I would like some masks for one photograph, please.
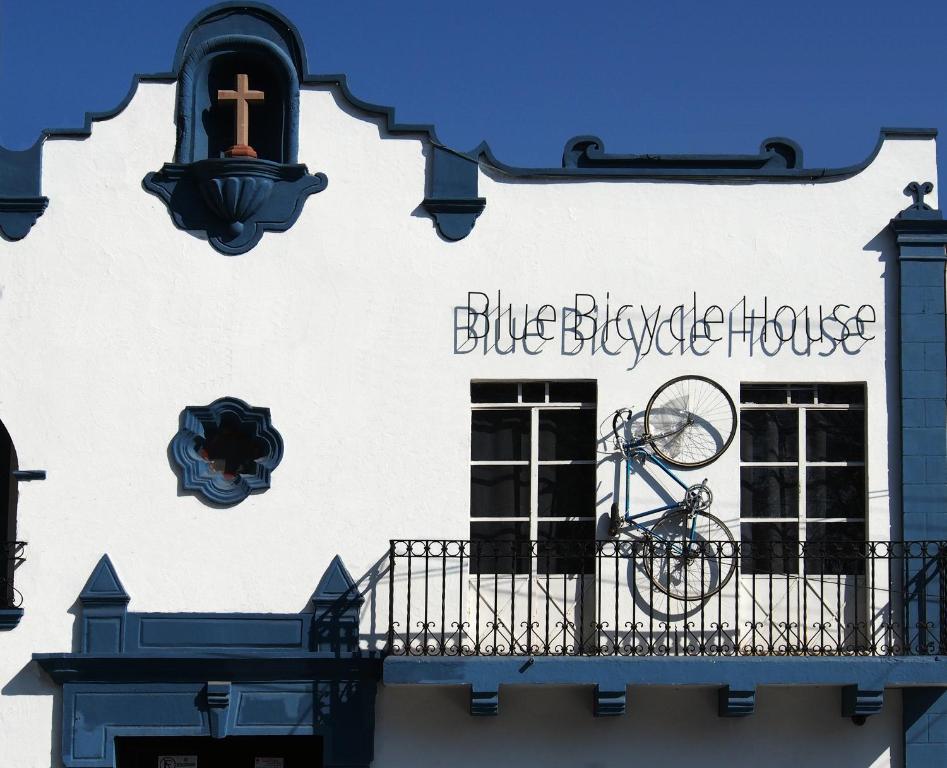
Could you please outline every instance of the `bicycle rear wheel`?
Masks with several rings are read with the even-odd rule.
[[[656,390],[646,408],[644,426],[656,455],[670,463],[685,468],[697,468],[711,463],[725,451],[732,441],[736,432],[737,420],[736,409],[731,397],[719,384],[704,376],[681,376],[667,382]]]
[[[650,545],[645,555],[645,570],[656,588],[673,598],[684,601],[704,600],[721,591],[731,579],[736,569],[736,545],[729,528],[716,517],[706,512],[688,513],[684,510],[667,513],[651,528]],[[696,516],[695,538],[691,540],[691,522]]]

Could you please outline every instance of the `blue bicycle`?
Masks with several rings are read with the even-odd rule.
[[[669,465],[690,469],[706,466],[720,456],[730,445],[736,432],[737,416],[732,398],[719,384],[703,376],[683,376],[671,380],[657,389],[644,411],[644,433],[633,434],[631,409],[621,409],[615,412],[612,422],[616,450],[620,452],[625,468],[624,513],[617,502],[612,504],[610,534],[615,537],[627,526],[632,530],[642,533],[645,539],[644,566],[653,584],[661,591],[678,600],[702,600],[722,590],[732,577],[736,567],[736,545],[729,528],[709,511],[714,497],[706,481],[688,485],[672,471]],[[643,466],[650,461],[685,491],[680,501],[637,513],[631,513],[630,481],[634,465]],[[642,524],[638,520],[659,516],[652,524]]]

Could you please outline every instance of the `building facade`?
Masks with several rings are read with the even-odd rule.
[[[293,24],[268,7],[243,2],[209,8],[184,29],[171,71],[137,78],[125,103],[73,130],[49,131],[22,153],[0,149],[0,429],[3,568],[0,581],[0,763],[19,768],[156,768],[476,765],[606,766],[696,759],[711,765],[930,766],[947,760],[947,494],[944,221],[936,204],[935,130],[885,128],[871,157],[851,168],[808,168],[797,143],[774,137],[748,155],[615,155],[592,135],[567,141],[561,168],[519,168],[502,163],[485,144],[466,152],[441,144],[432,126],[399,124],[393,109],[361,102],[340,75],[314,75]]]

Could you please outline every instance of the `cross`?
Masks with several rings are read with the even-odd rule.
[[[237,74],[237,90],[218,90],[218,101],[234,101],[236,106],[235,145],[225,152],[226,156],[243,156],[256,157],[256,153],[249,145],[249,106],[251,102],[264,102],[264,92],[249,89],[248,74]]]

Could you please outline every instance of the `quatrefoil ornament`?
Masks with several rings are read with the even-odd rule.
[[[270,487],[271,474],[282,459],[283,443],[280,434],[272,425],[269,408],[253,407],[238,398],[223,397],[206,406],[188,406],[181,412],[180,429],[171,442],[171,452],[181,472],[181,483],[184,489],[195,493],[216,504],[233,505],[242,501],[250,494],[264,491]]]

